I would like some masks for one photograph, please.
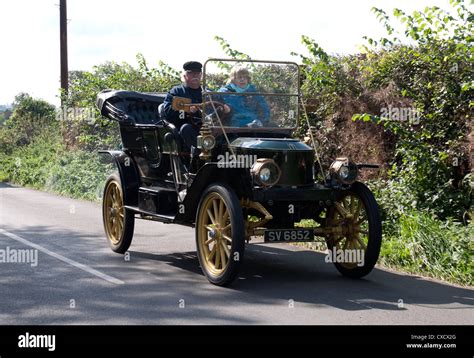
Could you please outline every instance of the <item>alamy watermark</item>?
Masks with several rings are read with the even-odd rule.
[[[56,343],[55,335],[36,335],[26,332],[25,334],[18,337],[18,348],[45,348],[49,351],[55,351]]]
[[[97,118],[95,109],[92,107],[69,107],[65,106],[60,108],[56,111],[56,120],[66,122],[84,122],[88,124],[94,124]]]
[[[257,155],[235,155],[227,152],[223,155],[218,155],[217,160],[217,168],[241,168],[245,169],[247,168],[251,168],[258,159]]]
[[[333,247],[332,250],[328,250],[325,258],[325,262],[328,263],[355,264],[359,267],[363,266],[365,262],[365,250],[359,249],[338,249],[337,247]]]
[[[30,264],[32,268],[38,266],[38,250],[34,249],[17,249],[6,247],[6,249],[0,249],[0,263],[11,263]]]
[[[392,121],[408,122],[412,124],[416,125],[420,124],[421,112],[415,108],[411,107],[397,107],[390,106],[386,107],[381,107],[381,117],[385,118]]]

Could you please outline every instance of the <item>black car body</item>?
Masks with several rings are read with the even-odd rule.
[[[104,192],[103,211],[105,230],[113,251],[125,253],[132,242],[135,217],[168,223],[195,226],[198,257],[202,268],[209,281],[218,285],[228,285],[234,280],[243,261],[245,244],[254,240],[273,243],[313,241],[315,236],[322,236],[326,241],[335,265],[340,272],[349,277],[361,277],[370,272],[377,261],[381,242],[381,225],[377,204],[370,190],[357,180],[357,171],[365,165],[352,163],[348,158],[336,158],[327,174],[319,161],[316,144],[310,133],[307,143],[292,136],[303,104],[299,87],[299,68],[297,64],[285,62],[239,61],[239,66],[247,66],[262,90],[258,92],[223,94],[218,88],[222,86],[225,73],[236,60],[207,60],[204,71],[204,87],[214,87],[214,91],[204,90],[202,109],[203,122],[198,139],[199,155],[193,155],[185,146],[177,128],[164,118],[162,106],[166,94],[156,94],[106,90],[98,95],[97,104],[103,116],[119,123],[122,142],[122,151],[103,151],[114,159],[119,172],[108,179]],[[232,96],[258,96],[267,102],[272,114],[270,121],[262,126],[247,125],[243,127],[230,126],[221,107]],[[364,259],[338,260],[335,254],[339,249],[343,254],[349,250],[360,251]],[[185,99],[176,98],[176,107],[185,110],[187,103]]]

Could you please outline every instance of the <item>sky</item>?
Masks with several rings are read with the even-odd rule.
[[[254,59],[298,61],[290,52],[306,53],[301,43],[301,36],[306,35],[316,40],[326,52],[343,54],[356,53],[359,45],[364,43],[363,35],[379,39],[385,32],[370,10],[374,6],[390,12],[396,7],[409,12],[433,5],[449,9],[449,0],[258,0],[221,1],[213,0],[181,0],[177,1],[127,0],[68,0],[68,30],[69,70],[91,70],[93,66],[109,61],[136,63],[135,54],[142,53],[150,65],[156,65],[161,60],[178,69],[188,60],[204,61],[211,57],[226,57],[219,45],[214,39],[216,35],[225,38],[233,48],[248,54]],[[59,105],[58,90],[60,85],[59,28],[59,0],[18,0],[0,2],[0,104],[12,103],[16,94],[23,92]]]

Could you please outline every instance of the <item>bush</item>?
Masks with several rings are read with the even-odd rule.
[[[470,195],[462,184],[463,178],[468,174],[470,165],[467,141],[472,115],[472,97],[474,88],[472,62],[472,49],[473,14],[464,6],[463,1],[451,0],[454,15],[435,7],[428,7],[421,12],[415,11],[411,16],[398,9],[394,9],[394,15],[405,27],[404,35],[412,41],[414,45],[403,45],[391,24],[389,16],[382,10],[374,8],[374,12],[386,27],[389,37],[376,41],[370,38],[367,59],[361,66],[365,87],[369,92],[392,86],[400,99],[410,99],[410,113],[417,116],[416,121],[378,108],[376,112],[353,115],[353,120],[375,121],[396,139],[394,158],[389,164],[388,183],[395,200],[400,199],[397,205],[422,210],[429,210],[442,220],[451,217],[460,220],[470,208]],[[403,198],[402,191],[408,194],[409,198]]]
[[[24,186],[40,189],[44,189],[71,197],[97,201],[102,196],[102,187],[108,174],[113,170],[113,166],[101,162],[98,154],[79,150],[71,152],[66,150],[63,144],[59,133],[48,133],[42,132],[27,145],[18,147],[9,155],[0,152],[0,180],[9,181]]]
[[[59,156],[64,153],[64,149],[61,143],[61,138],[58,133],[50,133],[42,132],[27,145],[16,147],[10,155],[0,152],[0,176],[4,179],[23,186],[27,186],[39,189],[43,189],[51,169]]]
[[[443,222],[423,212],[410,211],[400,217],[397,229],[393,236],[385,236],[382,244],[380,264],[399,268],[411,272],[418,273],[422,272],[434,277],[465,285],[474,285],[474,266],[472,258],[473,251],[471,237],[474,229],[474,225],[465,226],[451,221]]]
[[[99,154],[79,150],[77,151],[64,153],[58,158],[50,169],[49,175],[45,184],[45,189],[67,196],[95,201],[100,201],[102,197],[102,190],[108,175],[113,170],[113,166],[104,164],[100,159]]]
[[[55,107],[45,101],[36,99],[25,93],[21,93],[15,97],[15,101],[13,105],[14,110],[12,114],[0,129],[0,153],[11,154],[17,148],[28,144],[44,131],[48,130],[52,132],[56,133],[59,127],[55,115]]]

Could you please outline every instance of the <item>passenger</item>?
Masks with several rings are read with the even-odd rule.
[[[251,82],[250,72],[245,68],[237,65],[232,68],[230,74],[230,78],[227,85],[219,90],[219,92],[232,93],[249,93],[249,95],[222,95],[222,100],[232,109],[231,120],[231,126],[236,127],[242,127],[246,126],[253,127],[262,127],[267,124],[270,118],[270,108],[262,95],[253,95],[250,93],[256,93],[257,89]]]

